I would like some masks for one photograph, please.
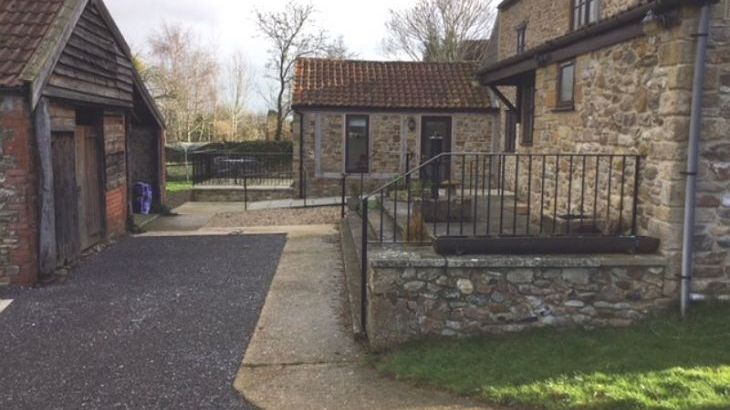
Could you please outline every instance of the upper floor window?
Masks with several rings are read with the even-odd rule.
[[[573,0],[573,18],[572,25],[574,30],[589,24],[595,23],[599,20],[600,12],[599,13],[600,0]]]
[[[369,173],[369,117],[365,115],[348,115],[346,118],[346,139],[345,143],[346,147],[345,169],[347,173]]]
[[[516,51],[518,54],[523,53],[526,49],[526,38],[527,24],[525,23],[518,27],[516,31],[517,31],[517,44]]]

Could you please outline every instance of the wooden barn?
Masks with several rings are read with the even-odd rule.
[[[164,121],[134,66],[129,48],[101,0],[2,0],[0,4],[0,284],[32,285],[42,276],[78,258],[84,251],[100,242],[126,233],[132,213],[131,205],[132,191],[135,181],[152,184],[156,204],[164,202]]]

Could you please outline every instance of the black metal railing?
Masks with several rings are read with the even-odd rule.
[[[359,208],[362,224],[361,250],[362,284],[362,327],[366,328],[368,246],[403,243],[424,244],[436,243],[443,239],[466,242],[475,238],[482,240],[476,248],[483,250],[485,244],[506,253],[563,253],[561,246],[573,247],[583,242],[591,242],[591,246],[613,244],[631,239],[630,248],[637,237],[642,158],[636,155],[592,154],[443,153],[434,157],[363,197]],[[624,249],[619,246],[598,246],[583,251],[591,252],[595,249]],[[654,250],[658,243],[652,242],[648,247]]]
[[[292,159],[292,153],[237,153],[217,151],[207,151],[193,154],[191,159],[193,171],[192,180],[194,185],[221,186],[291,186],[293,182]]]
[[[429,242],[434,238],[445,236],[485,236],[489,237],[522,236],[548,237],[578,235],[597,235],[610,236],[637,235],[637,214],[641,157],[633,155],[595,154],[502,154],[480,153],[444,153],[426,162],[364,197],[362,208],[373,224],[371,230],[371,242]]]

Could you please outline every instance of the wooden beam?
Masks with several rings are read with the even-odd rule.
[[[509,110],[514,111],[518,111],[515,107],[509,100],[496,86],[492,85],[491,84],[490,88],[501,101],[506,105]]]
[[[648,3],[612,17],[600,22],[575,31],[561,37],[547,41],[540,45],[521,54],[510,57],[484,68],[478,75],[480,82],[484,85],[509,85],[515,77],[543,66],[624,42],[644,35],[641,21],[648,11],[657,8],[668,10],[678,6],[680,2],[676,0],[666,0],[662,2],[655,0]]]
[[[38,258],[40,275],[51,275],[55,270],[57,261],[54,186],[54,181],[51,142],[51,123],[47,98],[41,98],[38,103],[34,112],[34,122],[35,138],[39,154],[39,214],[40,218],[39,229],[39,253]]]
[[[88,94],[52,86],[47,86],[44,90],[43,95],[48,97],[57,98],[74,102],[80,102],[95,105],[100,105],[112,108],[123,108],[130,109],[134,107],[132,102],[106,97],[88,95]]]

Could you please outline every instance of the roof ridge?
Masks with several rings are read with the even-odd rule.
[[[324,57],[299,57],[298,61],[310,61],[333,62],[347,63],[364,64],[394,64],[432,65],[436,66],[443,65],[478,65],[478,62],[474,61],[436,62],[415,61],[407,60],[377,60],[355,59],[344,59]]]

